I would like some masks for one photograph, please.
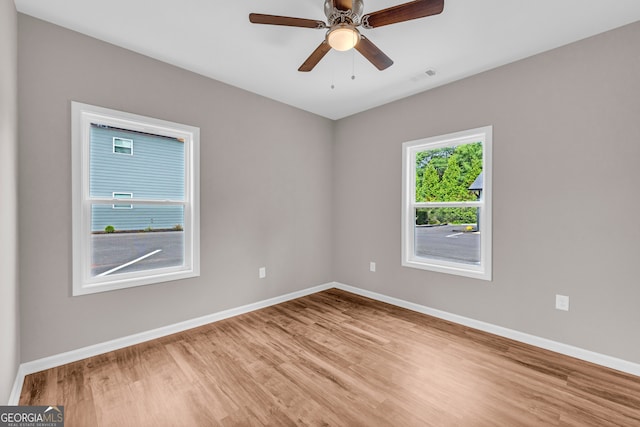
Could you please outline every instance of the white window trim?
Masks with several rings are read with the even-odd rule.
[[[133,139],[129,139],[117,137],[113,137],[113,153],[116,154],[124,155],[133,156],[134,144],[134,143]],[[117,145],[116,144],[116,140],[123,141],[127,141],[131,143],[131,147],[120,147],[123,148],[128,148],[132,151],[129,153],[125,153],[117,152],[116,149]]]
[[[112,196],[114,200],[120,200],[124,198],[121,196],[127,195],[128,197],[123,200],[133,199],[133,193],[127,192],[114,192],[113,191]],[[129,203],[126,207],[122,206],[125,204],[113,204],[111,209],[120,210],[128,210],[133,209],[133,205]]]
[[[407,142],[403,143],[402,186],[402,266],[458,275],[490,281],[492,277],[492,125],[479,128]],[[443,203],[436,202],[423,203],[415,201],[416,189],[416,153],[425,150],[465,144],[475,142],[483,142],[483,188],[481,200],[478,201]],[[431,258],[415,256],[415,209],[423,207],[461,207],[480,207],[481,256],[480,265],[476,266],[459,262],[439,260]]]
[[[73,276],[72,295],[77,296],[200,276],[200,255],[199,170],[199,128],[76,102],[72,101],[72,236]],[[90,197],[89,179],[90,141],[90,129],[92,123],[102,124],[142,132],[178,138],[185,143],[185,200],[160,200],[131,199],[133,204],[177,205],[184,206],[184,230],[185,262],[183,266],[172,267],[99,277],[91,277],[91,204],[113,204],[113,198],[102,198]]]

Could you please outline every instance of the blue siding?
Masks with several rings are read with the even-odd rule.
[[[114,193],[133,193],[133,198],[182,200],[184,196],[184,143],[175,139],[109,128],[91,126],[90,163],[90,192],[92,197],[112,197]],[[93,205],[92,210],[92,231],[101,231],[108,225],[112,225],[118,230],[142,230],[148,227],[156,229],[173,227],[184,224],[183,206],[146,206],[134,204],[132,209],[113,209],[111,205]],[[113,153],[113,136],[133,140],[133,155],[117,153]]]

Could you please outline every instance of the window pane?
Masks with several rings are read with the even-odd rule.
[[[481,258],[481,235],[478,228],[478,220],[479,208],[422,208],[416,210],[416,221],[414,233],[415,239],[415,255],[419,257],[458,262],[475,265],[479,265]]]
[[[185,145],[183,141],[173,138],[124,130],[107,126],[92,125],[90,133],[90,197],[112,197],[113,192],[124,193],[132,193],[139,199],[172,200],[184,200],[185,188]],[[135,155],[123,156],[116,153],[132,153],[132,142],[127,149],[127,139],[118,139],[124,136],[135,137]]]
[[[114,152],[117,153],[127,154],[131,154],[131,149],[126,147],[115,146],[114,148]]]
[[[427,150],[416,153],[416,202],[450,202],[478,200],[482,190],[483,151],[482,142]]]
[[[92,220],[91,253],[92,259],[91,276],[122,274],[134,271],[180,266],[184,265],[184,206],[157,206],[134,204],[131,210],[115,210],[109,205],[92,205]]]
[[[133,140],[114,137],[113,140],[113,153],[120,153],[132,155],[133,151]]]
[[[120,199],[131,199],[133,194],[129,193],[117,193],[113,192],[113,198]],[[134,205],[128,204],[113,204],[111,209],[132,209]]]

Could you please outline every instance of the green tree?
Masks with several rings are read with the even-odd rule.
[[[455,147],[447,147],[424,151],[416,154],[416,201],[420,202],[441,201],[466,201],[475,200],[475,195],[467,189],[482,171],[482,144],[478,143],[466,144]],[[417,223],[421,224],[454,223],[452,224],[471,223],[476,222],[476,210],[472,208],[434,208],[432,209],[420,209],[417,213]]]
[[[422,176],[416,188],[417,193],[416,198],[416,202],[423,202],[436,201],[438,192],[439,192],[440,180],[439,174],[433,165],[429,164],[423,171]]]
[[[455,153],[458,157],[458,163],[461,170],[461,174],[463,178],[464,185],[468,188],[473,182],[482,170],[482,144],[478,142],[479,143],[466,144],[456,147]]]
[[[418,153],[416,157],[418,169],[422,169],[430,164],[436,169],[436,170],[441,178],[447,166],[448,158],[455,152],[455,147],[445,147],[436,149],[428,150]]]
[[[449,157],[446,169],[442,177],[439,188],[438,201],[462,201],[467,200],[468,191],[464,186],[464,178],[462,174],[462,171],[458,163],[459,159],[458,155],[455,154]]]

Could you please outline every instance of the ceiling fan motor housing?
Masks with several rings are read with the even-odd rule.
[[[327,18],[328,24],[331,27],[338,24],[351,24],[355,26],[360,25],[360,17],[363,11],[363,0],[352,0],[352,8],[345,10],[337,9],[335,0],[325,0],[324,7],[324,12]]]

